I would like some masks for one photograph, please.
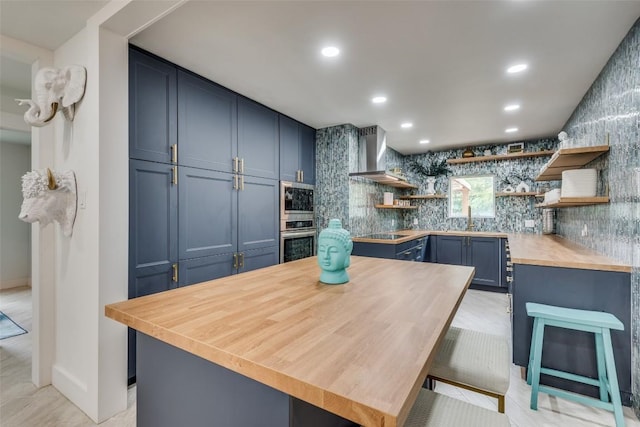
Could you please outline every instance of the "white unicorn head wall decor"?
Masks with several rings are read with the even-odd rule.
[[[31,107],[24,113],[24,121],[31,126],[42,127],[49,123],[54,117],[58,110],[62,111],[67,120],[72,121],[75,114],[75,104],[81,100],[85,92],[86,76],[86,69],[78,65],[72,65],[59,69],[47,67],[39,70],[36,75],[34,83],[35,101],[28,99],[16,99],[19,105],[27,104]]]
[[[76,179],[73,171],[59,172],[53,172],[49,169],[44,170],[27,172],[22,178],[22,185],[23,201],[18,219],[30,223],[39,222],[43,227],[55,220],[62,228],[63,235],[67,237],[71,236],[76,214],[77,200]]]

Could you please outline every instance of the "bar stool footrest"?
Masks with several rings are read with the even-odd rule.
[[[598,408],[603,409],[610,411],[613,411],[614,407],[612,403],[608,402],[604,402],[598,399],[558,389],[543,385],[540,385],[538,389],[540,393],[541,392],[558,397],[566,399],[579,403]]]
[[[572,381],[579,382],[597,387],[601,386],[599,380],[588,377],[567,372],[548,368],[541,368],[540,373],[552,376],[561,378]]]

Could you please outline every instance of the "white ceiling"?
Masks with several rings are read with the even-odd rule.
[[[640,13],[640,1],[585,0],[565,1],[512,0],[508,1],[256,1],[196,1],[190,1],[131,39],[135,44],[316,128],[348,123],[361,127],[376,124],[386,129],[388,145],[405,154],[485,143],[498,143],[556,135]],[[86,19],[104,5],[105,1],[0,1],[0,33],[54,50],[84,26]],[[519,61],[529,62],[529,70],[518,76],[506,76],[505,67]],[[318,50],[327,43],[341,47],[341,55],[331,60],[321,57]],[[520,102],[522,109],[509,115],[501,110],[509,102]],[[388,98],[386,105],[371,105],[370,97],[384,93]],[[415,123],[410,131],[399,128],[403,120]],[[521,129],[515,134],[504,134],[504,129],[513,125]],[[428,145],[418,145],[418,139],[431,139]]]
[[[88,18],[102,8],[109,1],[99,0],[73,0],[69,1],[47,0],[0,0],[0,32],[5,35],[16,39],[25,41],[31,44],[52,50],[56,49],[84,27]]]

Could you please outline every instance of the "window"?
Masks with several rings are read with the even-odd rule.
[[[487,176],[455,176],[450,178],[449,187],[449,217],[467,217],[471,207],[471,216],[476,218],[487,217],[495,217],[495,191],[494,176],[489,175]]]

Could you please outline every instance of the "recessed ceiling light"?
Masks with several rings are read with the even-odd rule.
[[[527,69],[528,67],[528,65],[523,63],[522,64],[518,64],[511,66],[507,69],[507,72],[512,74],[521,72]]]
[[[513,128],[509,128],[505,129],[505,132],[508,133],[513,133],[518,131],[518,128],[516,127],[511,127]]]
[[[427,139],[422,139],[424,140],[420,140],[419,143],[422,144],[427,144],[431,141]]]
[[[385,103],[387,100],[388,99],[384,96],[377,96],[371,99],[372,103],[377,104]]]
[[[321,51],[322,55],[326,57],[334,57],[338,55],[339,55],[340,51],[337,47],[333,46],[327,46],[329,47],[324,47]]]
[[[404,122],[406,123],[402,123],[401,126],[403,128],[410,128],[414,125],[413,124],[409,122]]]
[[[504,111],[515,111],[520,109],[520,105],[518,104],[511,104],[504,107]]]

